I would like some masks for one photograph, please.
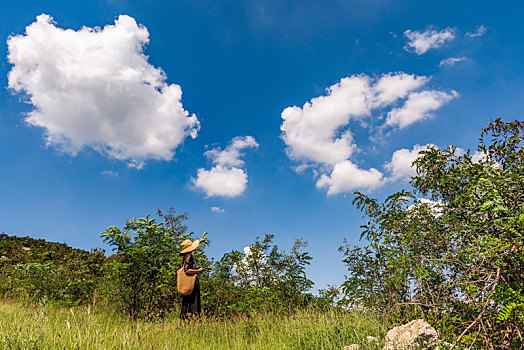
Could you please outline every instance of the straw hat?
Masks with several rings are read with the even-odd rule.
[[[188,239],[186,239],[181,243],[182,251],[180,252],[181,254],[191,252],[193,251],[197,248],[199,244],[199,240],[192,241]]]

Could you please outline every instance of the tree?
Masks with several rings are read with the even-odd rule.
[[[468,151],[463,154],[455,147],[427,149],[414,163],[418,174],[410,180],[415,192],[402,191],[389,197],[382,203],[361,193],[355,193],[354,202],[369,219],[361,235],[370,245],[362,247],[353,247],[346,243],[341,249],[350,274],[343,286],[346,297],[343,302],[387,311],[399,320],[418,312],[438,326],[443,336],[454,342],[453,346],[462,345],[507,349],[523,347],[524,309],[524,123],[519,121],[505,123],[499,118],[482,129],[478,151],[474,156]],[[432,200],[416,199],[421,196]]]
[[[105,242],[112,246],[115,253],[111,258],[108,268],[109,277],[113,282],[115,296],[127,313],[134,319],[138,317],[154,318],[163,315],[171,310],[178,302],[178,295],[176,285],[176,271],[181,265],[181,258],[179,254],[181,241],[193,237],[193,232],[187,233],[187,228],[182,222],[187,219],[187,214],[176,215],[172,208],[167,214],[158,211],[160,218],[164,219],[164,222],[158,222],[153,218],[146,217],[127,221],[123,230],[113,226],[106,229],[101,235]],[[207,243],[207,239],[201,242],[204,247]],[[198,253],[204,257],[203,253]]]
[[[257,237],[254,243],[245,248],[243,252],[234,250],[226,254],[218,261],[214,262],[209,278],[203,281],[203,304],[207,315],[224,316],[229,316],[237,314],[248,314],[253,311],[289,312],[313,304],[313,297],[307,293],[313,285],[312,281],[307,278],[305,268],[310,263],[311,257],[308,252],[302,252],[307,245],[303,240],[296,240],[289,253],[279,250],[278,246],[273,243],[274,235],[266,235],[261,239]]]

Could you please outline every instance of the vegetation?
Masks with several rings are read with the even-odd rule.
[[[85,251],[41,240],[0,235],[0,314],[0,343],[6,348],[92,348],[105,347],[140,348],[145,345],[159,348],[257,348],[297,348],[301,349],[338,348],[356,342],[368,348],[380,348],[381,343],[363,344],[366,335],[384,337],[385,327],[422,317],[429,321],[453,348],[524,349],[524,122],[495,120],[482,130],[477,153],[464,152],[454,146],[428,149],[414,162],[418,174],[410,180],[413,190],[394,193],[383,202],[356,191],[353,203],[362,210],[368,222],[362,226],[361,238],[367,245],[354,247],[347,242],[340,248],[349,274],[342,286],[311,294],[312,281],[305,275],[312,258],[306,250],[307,242],[297,239],[288,253],[273,243],[273,234],[258,238],[242,251],[233,250],[217,260],[208,258],[204,249],[211,243],[204,234],[199,248],[194,252],[197,262],[206,271],[200,276],[204,316],[202,320],[190,326],[178,319],[179,301],[176,285],[176,270],[181,266],[180,245],[184,239],[197,239],[184,223],[188,214],[177,215],[172,208],[165,213],[158,210],[158,217],[132,218],[121,228],[110,226],[100,236],[114,250],[108,258],[101,250]],[[373,315],[387,315],[379,320]]]
[[[166,219],[166,222],[157,222],[154,218],[150,219],[149,217],[129,220],[123,230],[113,226],[105,230],[101,235],[106,243],[113,247],[115,253],[106,266],[107,276],[112,282],[109,291],[113,296],[112,300],[117,300],[122,308],[126,312],[134,319],[138,317],[154,318],[172,310],[177,299],[176,276],[176,271],[182,263],[179,253],[181,242],[185,239],[191,237],[193,233],[186,234],[187,228],[182,222],[187,218],[187,214],[177,215],[171,210],[167,215],[159,211],[159,216]]]
[[[55,301],[65,306],[73,306],[87,303],[92,301],[96,290],[100,285],[104,277],[102,269],[107,260],[102,250],[94,250],[90,252],[78,249],[74,249],[64,244],[47,242],[40,239],[12,237],[2,233],[0,237],[0,297],[25,297],[29,296],[35,300],[45,299]]]
[[[19,303],[0,302],[0,349],[155,349],[319,349],[341,349],[345,346],[354,343],[361,344],[366,349],[382,349],[383,342],[369,343],[365,336],[374,336],[382,339],[386,331],[381,319],[372,315],[355,312],[350,313],[335,311],[303,310],[288,316],[263,313],[233,317],[226,321],[219,319],[205,317],[199,322],[189,324],[180,320],[177,313],[167,315],[162,321],[150,322],[139,319],[133,321],[109,310],[91,305],[69,309],[62,309],[39,305],[26,306]]]
[[[403,321],[416,315],[426,318],[441,332],[442,336],[457,345],[484,348],[516,349],[524,347],[524,189],[524,123],[516,121],[508,123],[496,120],[482,130],[479,148],[480,156],[473,157],[469,151],[461,154],[456,147],[428,149],[415,162],[418,175],[412,178],[413,193],[402,191],[391,195],[383,203],[357,192],[354,202],[370,220],[363,227],[362,237],[370,243],[365,247],[353,247],[346,243],[342,248],[350,275],[343,286],[345,296],[344,303],[386,312],[395,321]],[[430,197],[431,201],[417,199],[417,195]]]
[[[314,283],[306,277],[305,268],[311,259],[309,253],[300,251],[308,245],[303,240],[296,240],[289,254],[279,250],[278,246],[273,244],[273,235],[266,235],[261,241],[258,237],[250,247],[247,254],[237,251],[233,251],[224,255],[218,262],[214,263],[213,268],[207,279],[203,280],[203,290],[207,290],[204,300],[204,309],[212,310],[211,315],[222,316],[245,314],[255,310],[269,312],[293,312],[300,308],[322,304],[321,300],[307,293]]]
[[[10,237],[4,234],[0,241],[1,270],[0,291],[4,297],[19,298],[36,302],[44,300],[60,306],[86,305],[96,298],[98,303],[120,310],[132,319],[142,318],[151,319],[161,318],[178,308],[180,298],[176,286],[176,271],[181,266],[180,245],[183,240],[196,238],[194,232],[188,232],[184,223],[188,214],[177,215],[171,208],[167,213],[158,210],[158,218],[148,217],[128,220],[122,229],[112,225],[100,234],[103,240],[113,248],[114,254],[106,258],[102,251],[87,252],[60,244],[27,238]],[[193,253],[199,265],[206,270],[201,277],[201,285],[203,309],[207,316],[222,318],[259,312],[269,312],[290,313],[302,308],[329,304],[325,299],[313,296],[309,291],[314,283],[306,277],[305,268],[312,258],[307,252],[301,252],[308,244],[301,240],[296,240],[288,255],[273,243],[273,235],[266,235],[249,246],[248,253],[237,251],[226,253],[218,262],[208,258],[204,251],[209,242],[205,233],[198,249]]]

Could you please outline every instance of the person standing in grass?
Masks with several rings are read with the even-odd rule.
[[[182,249],[180,253],[183,257],[182,268],[187,275],[196,275],[194,287],[192,293],[182,297],[181,312],[181,319],[187,320],[194,317],[199,319],[201,312],[201,301],[198,275],[204,271],[203,268],[199,268],[194,257],[193,257],[192,253],[199,245],[199,240],[192,241],[188,239],[183,241],[181,245]]]

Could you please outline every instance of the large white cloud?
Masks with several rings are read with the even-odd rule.
[[[401,129],[407,126],[424,119],[428,119],[432,117],[431,112],[438,109],[453,99],[458,97],[458,93],[455,91],[448,93],[441,91],[423,91],[410,94],[405,104],[401,107],[392,109],[387,116],[386,126],[397,126]]]
[[[258,144],[252,136],[247,136],[243,137],[235,137],[225,149],[216,148],[206,152],[205,155],[213,161],[214,166],[208,170],[201,168],[197,170],[197,177],[192,179],[194,185],[204,191],[207,197],[221,196],[224,197],[236,197],[242,194],[245,190],[247,185],[248,179],[247,173],[241,168],[244,164],[243,160],[239,159],[242,155],[241,151],[246,148],[257,148]]]
[[[281,115],[283,122],[281,126],[282,138],[287,146],[286,152],[291,159],[302,161],[310,161],[332,166],[349,158],[355,149],[352,133],[347,129],[343,130],[352,119],[359,119],[370,115],[372,109],[387,106],[406,96],[409,92],[422,86],[428,81],[428,77],[411,75],[402,72],[385,74],[378,79],[374,79],[364,74],[350,76],[342,79],[337,83],[326,89],[326,95],[313,98],[301,107],[294,106],[286,108]]]
[[[413,49],[418,55],[421,55],[432,49],[438,48],[444,45],[448,41],[452,41],[455,37],[455,28],[447,28],[440,31],[429,29],[423,32],[407,30],[403,33],[408,40],[407,44],[405,48],[407,50]]]
[[[431,147],[437,147],[436,145],[430,144],[423,146],[417,144],[413,146],[412,150],[406,149],[400,149],[394,152],[390,161],[385,164],[383,167],[391,173],[391,177],[388,179],[394,181],[403,178],[409,178],[416,175],[416,169],[411,165],[417,158],[421,156],[420,152],[427,149]]]
[[[385,183],[384,176],[379,170],[372,168],[368,170],[360,169],[352,159],[357,148],[349,123],[353,120],[364,122],[374,112],[390,109],[386,119],[380,127],[403,127],[431,116],[429,112],[434,111],[458,95],[456,92],[449,93],[432,90],[418,91],[429,81],[429,77],[400,72],[384,74],[375,78],[363,74],[346,77],[328,88],[325,95],[313,98],[301,107],[294,106],[284,109],[281,115],[283,121],[281,126],[282,138],[286,145],[286,152],[289,158],[300,163],[295,169],[299,174],[310,167],[315,174],[321,173],[317,182],[317,188],[326,189],[329,195],[361,188],[370,190],[378,187]],[[396,107],[400,100],[406,100],[401,107]],[[375,122],[381,122],[378,117]]]
[[[292,159],[301,160],[306,160],[333,165],[348,158],[352,153],[354,149],[352,134],[348,131],[340,133],[340,129],[348,123],[351,118],[357,118],[370,114],[370,102],[372,98],[369,77],[362,75],[343,78],[340,82],[328,88],[326,96],[319,96],[304,104],[302,108],[295,106],[286,108],[281,115],[283,122],[281,126],[282,137],[287,146],[287,153]]]
[[[148,63],[148,58],[143,52],[144,47],[149,41],[149,33],[145,27],[137,24],[132,17],[120,15],[114,24],[99,28],[84,27],[78,31],[58,28],[50,16],[44,14],[37,17],[36,21],[28,26],[24,35],[11,36],[8,40],[8,60],[13,66],[8,75],[8,86],[17,92],[25,93],[34,108],[24,120],[30,125],[40,127],[45,130],[47,144],[74,155],[87,146],[116,159],[133,161],[130,164],[138,164],[146,159],[170,160],[175,150],[187,136],[195,138],[200,127],[197,117],[188,113],[181,104],[182,91],[179,85],[166,83],[166,76],[164,72]]]

